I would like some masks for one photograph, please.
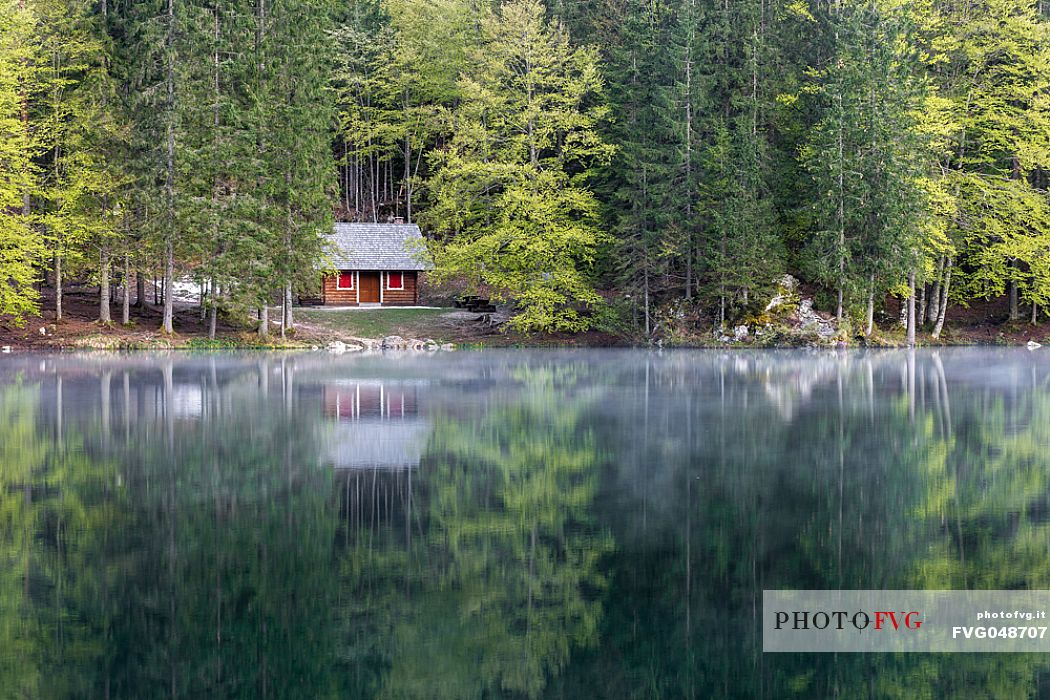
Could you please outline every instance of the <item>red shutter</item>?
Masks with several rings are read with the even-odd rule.
[[[388,289],[403,289],[403,272],[388,272]]]
[[[353,289],[353,279],[354,275],[353,272],[343,271],[339,273],[337,288],[342,289]]]

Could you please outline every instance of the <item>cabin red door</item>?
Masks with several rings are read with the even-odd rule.
[[[377,271],[361,271],[359,274],[359,299],[361,303],[378,303],[380,300],[380,273]]]

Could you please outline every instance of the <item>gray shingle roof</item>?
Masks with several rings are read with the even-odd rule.
[[[425,270],[433,268],[426,253],[419,227],[413,224],[337,223],[330,237],[330,258],[335,269],[352,270]]]

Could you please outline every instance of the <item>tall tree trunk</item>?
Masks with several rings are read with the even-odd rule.
[[[140,269],[135,272],[136,284],[136,294],[135,307],[141,309],[146,306],[145,276],[143,271]]]
[[[948,303],[948,297],[950,289],[951,272],[953,261],[951,257],[947,257],[944,267],[944,271],[941,298],[939,304],[939,314],[934,328],[932,332],[932,338],[938,339],[942,331],[944,325]]]
[[[167,91],[166,158],[165,178],[166,210],[164,290],[164,303],[162,325],[162,331],[167,334],[173,334],[173,298],[175,211],[175,66],[174,46],[175,20],[174,0],[167,0],[167,23],[165,40],[167,55],[166,87]]]
[[[348,149],[348,145],[345,139],[343,139],[343,161],[342,172],[343,206],[348,214],[350,210],[350,166]]]
[[[371,134],[368,138],[369,152],[369,173],[371,180],[370,192],[372,212],[372,219],[373,223],[378,223],[378,204],[379,196],[377,192],[379,177],[379,165],[377,160],[371,152]]]
[[[869,289],[866,316],[866,323],[865,336],[870,336],[873,331],[874,302],[875,290],[875,283],[874,274],[871,274],[869,278]]]
[[[111,324],[111,311],[110,306],[111,302],[110,283],[110,262],[108,252],[104,246],[100,253],[100,279],[99,283],[100,287],[99,302],[99,322],[103,324]]]
[[[163,282],[163,312],[162,331],[167,334],[173,334],[173,309],[174,257],[173,244],[170,239],[166,242],[165,259],[165,270]]]
[[[404,142],[405,159],[404,168],[404,176],[406,196],[406,222],[411,224],[413,215],[413,197],[411,163],[411,156],[412,152],[411,143],[411,136],[406,134]],[[407,97],[406,99],[406,112],[407,110]]]
[[[55,296],[56,322],[63,320],[63,289],[62,266],[62,257],[61,253],[56,253],[54,266],[55,284]]]
[[[1036,325],[1038,322],[1038,305],[1034,300],[1031,306],[1031,319],[1030,321],[1031,325]]]
[[[644,318],[645,336],[647,340],[650,336],[651,330],[650,303],[648,261],[646,261],[646,268],[644,272]]]
[[[287,326],[289,330],[294,330],[295,327],[294,322],[294,316],[293,303],[294,299],[292,285],[290,281],[286,287],[285,291],[286,307]]]
[[[839,229],[839,242],[838,270],[839,274],[837,295],[836,322],[841,323],[844,311],[845,261],[845,222],[844,185],[844,127],[842,121],[842,99],[840,86],[837,99],[838,103],[838,118],[839,122],[837,136],[838,174],[838,209],[837,213]]]
[[[263,338],[269,337],[269,320],[268,307],[265,301],[260,307],[258,314],[259,320],[258,335]]]
[[[909,347],[913,347],[916,343],[916,284],[915,280],[916,276],[913,269],[909,274],[908,280],[909,288],[908,304],[907,327],[907,343]]]
[[[693,31],[691,25],[686,44],[684,117],[685,125],[684,145],[685,151],[684,161],[685,175],[685,200],[686,260],[685,295],[686,300],[692,300],[693,274],[693,252],[694,238],[693,234],[692,179],[692,95],[691,91],[692,81],[692,63]],[[696,21],[693,12],[695,6],[695,2],[690,1],[690,22]]]
[[[917,306],[917,327],[922,327],[926,320],[927,292],[927,285],[924,284],[919,287],[919,296]]]
[[[928,303],[927,320],[931,322],[935,322],[939,316],[939,310],[942,280],[944,273],[945,262],[942,255],[938,261],[937,273],[932,286],[930,296]]]
[[[1008,281],[1009,315],[1009,321],[1014,322],[1020,320],[1019,298],[1018,285],[1016,281],[1012,279]],[[1011,263],[1012,268],[1016,263]]]
[[[288,303],[289,297],[282,288],[281,316],[280,329],[280,336],[282,340],[287,339],[289,308]]]
[[[20,110],[20,117],[22,133],[28,143],[31,131],[30,127],[29,104],[29,91],[27,85],[22,85],[19,90]],[[31,192],[28,186],[22,193],[22,214],[27,222],[31,212]],[[18,6],[19,10],[25,10],[25,0],[18,0]]]
[[[217,298],[219,291],[213,278],[211,281],[211,290],[208,319],[208,336],[210,340],[214,340],[216,336],[217,320]]]
[[[121,319],[122,325],[127,326],[130,322],[130,262],[129,255],[125,254],[124,259],[122,286],[122,296]]]

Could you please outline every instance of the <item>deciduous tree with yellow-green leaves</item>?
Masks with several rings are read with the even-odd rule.
[[[947,239],[931,268],[936,271],[931,281],[941,297],[933,336],[939,335],[948,301],[1009,294],[1011,320],[1020,320],[1019,300],[1021,296],[1033,305],[1032,318],[1037,319],[1039,305],[1047,303],[1047,252],[1050,248],[1050,209],[1047,202],[1047,168],[1050,164],[1050,25],[1035,3],[1024,0],[982,0],[976,3],[950,0],[932,5],[930,69],[941,105],[943,139],[935,169],[935,186],[945,207],[943,214]]]
[[[38,294],[34,286],[39,276],[38,266],[45,254],[42,238],[34,228],[31,200],[38,187],[39,173],[33,158],[40,154],[41,146],[29,118],[30,102],[41,93],[44,68],[35,38],[36,25],[33,15],[23,2],[16,0],[0,0],[0,314],[11,314],[18,323],[37,310]]]
[[[472,55],[474,68],[460,80],[461,103],[449,113],[452,136],[447,146],[432,153],[434,176],[429,184],[434,202],[425,221],[434,230],[449,236],[437,248],[438,278],[462,275],[491,290],[495,298],[512,302],[519,308],[512,324],[524,331],[584,330],[591,323],[586,311],[601,303],[588,272],[605,237],[599,227],[599,202],[586,183],[592,167],[607,161],[615,150],[599,132],[608,111],[602,101],[602,80],[595,51],[573,47],[563,26],[546,18],[544,6],[537,0],[515,0],[486,16],[481,23],[479,45]]]

